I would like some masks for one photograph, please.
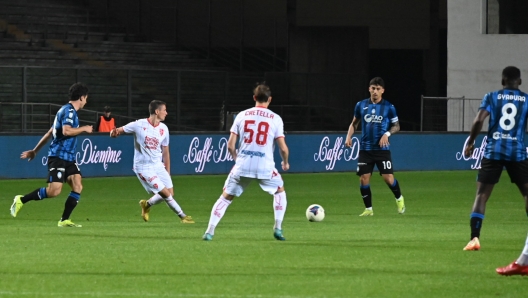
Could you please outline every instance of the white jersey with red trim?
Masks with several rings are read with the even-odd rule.
[[[157,126],[153,126],[150,122],[148,118],[142,119],[129,123],[123,127],[125,133],[134,133],[134,167],[149,165],[156,166],[163,165],[162,160],[162,146],[169,146],[169,131],[166,125],[160,122]]]
[[[237,157],[235,165],[232,170],[232,173],[239,176],[262,179],[270,179],[275,168],[275,164],[273,156],[275,139],[284,137],[284,131],[282,118],[277,114],[267,108],[259,107],[254,107],[241,112],[237,115],[231,128],[230,132],[239,136],[239,145]]]

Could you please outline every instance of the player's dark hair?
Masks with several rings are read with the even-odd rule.
[[[383,88],[385,88],[384,80],[380,77],[375,77],[371,79],[369,85],[370,86],[374,85],[378,85],[382,87]]]
[[[149,107],[149,111],[151,115],[155,114],[155,112],[160,106],[165,105],[166,107],[166,103],[162,101],[158,100],[154,100],[150,102]]]
[[[88,95],[89,90],[87,86],[85,84],[78,82],[74,84],[69,88],[69,100],[74,101],[78,100],[83,96]]]
[[[104,112],[111,112],[111,107],[109,106],[105,106],[103,109]]]
[[[266,85],[266,82],[261,82],[263,83],[257,83],[257,84],[253,91],[255,97],[258,102],[262,103],[267,102],[269,97],[271,97],[271,91],[268,85]]]
[[[502,73],[503,79],[509,82],[511,82],[520,79],[521,75],[520,69],[514,66],[509,66],[505,68],[504,69]]]

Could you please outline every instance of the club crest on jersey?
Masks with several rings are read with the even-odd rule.
[[[160,129],[159,132],[162,137],[164,133],[164,130],[162,129]]]

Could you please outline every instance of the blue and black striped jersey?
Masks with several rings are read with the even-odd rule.
[[[64,136],[62,127],[66,125],[76,128],[80,127],[77,112],[73,106],[69,103],[60,108],[55,117],[52,128],[53,128],[52,139],[47,156],[59,157],[58,158],[68,161],[75,161],[75,154],[77,142],[77,136]]]
[[[526,126],[526,119],[528,112],[528,106],[526,102],[528,95],[517,89],[503,89],[488,93],[484,96],[479,109],[484,109],[490,113],[489,123],[486,148],[483,156],[488,159],[511,161],[521,161],[526,159],[526,147],[524,143],[524,130]]]
[[[383,99],[377,104],[373,103],[369,97],[357,103],[354,111],[354,115],[357,119],[361,119],[362,131],[362,135],[360,145],[360,150],[390,150],[389,146],[383,148],[379,146],[379,142],[383,134],[389,130],[392,123],[398,122],[398,118],[395,107],[387,100]]]

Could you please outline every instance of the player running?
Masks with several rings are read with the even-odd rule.
[[[166,103],[158,100],[153,100],[149,105],[149,110],[150,114],[149,118],[142,119],[129,123],[124,126],[112,129],[110,133],[110,137],[116,137],[124,133],[132,133],[134,136],[134,160],[133,169],[137,176],[140,182],[148,193],[153,194],[151,198],[147,200],[140,200],[139,203],[142,210],[141,214],[144,221],[148,221],[149,217],[150,207],[164,200],[168,207],[178,215],[182,223],[194,223],[193,219],[184,213],[182,209],[174,199],[173,185],[170,174],[169,129],[163,122],[167,116]]]

